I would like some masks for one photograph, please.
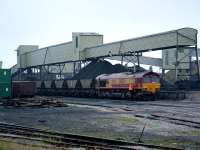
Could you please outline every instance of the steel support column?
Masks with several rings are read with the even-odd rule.
[[[140,56],[138,52],[137,54],[137,58],[138,68],[140,68],[140,62],[139,58]]]
[[[199,62],[198,50],[197,45],[197,33],[196,35],[196,39],[195,50],[196,54],[197,68],[197,72],[198,80],[200,80],[200,75]]]
[[[177,80],[178,72],[178,33],[177,31],[176,38],[176,48],[175,57],[176,57],[175,60],[176,58],[175,63],[175,80]]]
[[[124,56],[122,54],[121,61],[121,65],[123,65]]]

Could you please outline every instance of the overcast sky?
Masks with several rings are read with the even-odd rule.
[[[72,36],[71,32],[97,32],[103,34],[105,43],[135,37],[171,30],[184,27],[192,27],[200,30],[200,0],[0,0],[0,60],[2,60],[4,68],[10,67],[16,63],[16,52],[13,50],[17,49],[18,45],[29,44],[35,44],[40,46],[38,47],[43,47],[64,42],[71,41]]]

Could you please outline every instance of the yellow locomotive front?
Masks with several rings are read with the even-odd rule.
[[[142,88],[144,92],[145,91],[152,93],[155,93],[159,91],[160,91],[160,79],[159,74],[151,72],[148,73],[143,76]]]

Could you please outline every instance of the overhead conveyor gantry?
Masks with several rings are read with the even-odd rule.
[[[157,34],[124,40],[117,42],[103,44],[103,36],[96,33],[73,33],[72,40],[71,42],[64,43],[40,49],[33,49],[20,54],[19,54],[17,67],[25,69],[28,68],[40,66],[61,64],[64,63],[85,61],[93,59],[103,58],[107,58],[112,57],[111,59],[117,58],[118,61],[121,58],[122,61],[124,56],[129,56],[127,57],[136,56],[140,57],[140,63],[144,64],[149,62],[149,65],[161,66],[161,60],[149,58],[148,61],[144,56],[140,56],[141,53],[150,51],[170,49],[175,48],[177,49],[181,47],[194,47],[196,51],[196,57],[198,61],[197,44],[197,30],[192,28],[182,28],[180,29],[174,30]],[[199,65],[197,60],[198,72],[199,75]]]
[[[197,34],[197,30],[192,28],[183,28],[181,29],[175,30],[152,35],[135,38],[121,41],[117,42],[110,43],[92,47],[87,48],[86,47],[82,53],[82,55],[81,59],[86,59],[98,57],[111,56],[109,55],[118,56],[124,54],[134,53],[139,52],[144,52],[156,50],[162,50],[172,48],[187,46],[194,46],[198,43],[196,38]]]
[[[130,39],[117,42],[110,43],[93,47],[85,48],[82,52],[81,59],[88,59],[101,57],[120,56],[124,56],[133,54],[135,56],[136,52],[137,53],[152,51],[159,50],[172,49],[176,50],[176,55],[178,55],[177,52],[178,52],[178,48],[185,47],[189,47],[193,46],[195,50],[196,54],[197,64],[198,78],[200,78],[199,67],[198,55],[197,46],[197,35],[198,31],[196,29],[190,28],[183,28],[175,30],[174,30],[157,34]],[[175,72],[176,70],[176,77],[177,75],[177,66],[178,64],[176,59]]]

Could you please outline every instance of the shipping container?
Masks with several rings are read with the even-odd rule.
[[[9,69],[0,69],[0,84],[3,83],[11,83],[11,70]]]
[[[36,82],[34,81],[13,81],[12,84],[12,96],[15,97],[31,97],[35,95],[37,91],[36,84]]]
[[[11,97],[12,93],[11,95],[12,92],[11,91],[11,73],[10,69],[0,69],[0,98],[6,98]]]
[[[11,96],[11,83],[0,83],[0,98],[10,98]]]

